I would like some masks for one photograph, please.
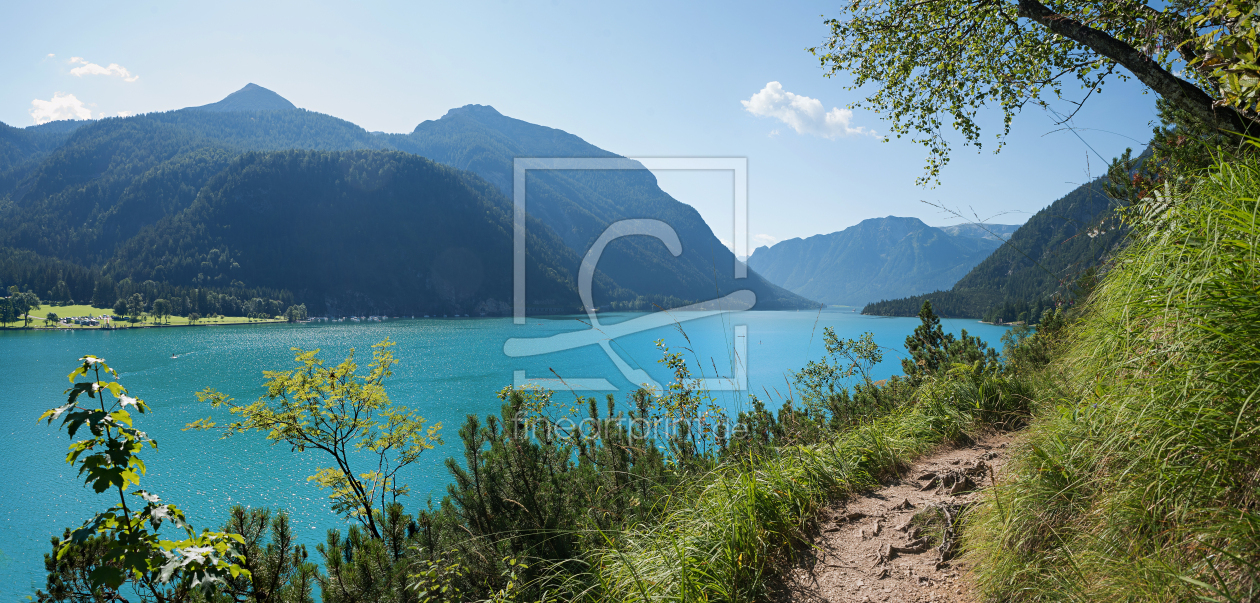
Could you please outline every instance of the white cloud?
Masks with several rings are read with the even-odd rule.
[[[47,56],[47,58],[55,58],[55,54],[53,53],[49,53]]]
[[[70,70],[70,74],[80,77],[87,75],[117,75],[127,82],[134,82],[138,80],[138,76],[134,76],[125,68],[115,63],[111,63],[106,67],[90,62],[81,57],[72,57],[69,62],[71,64],[79,64],[81,65]]]
[[[29,112],[37,125],[57,120],[70,119],[91,119],[91,111],[79,100],[72,94],[65,94],[57,91],[51,100],[46,101],[37,99],[32,100]]]
[[[778,243],[780,239],[768,234],[757,234],[752,236],[752,240],[754,249],[763,246],[772,246]]]
[[[134,112],[128,111],[119,111],[117,114],[118,117],[129,117],[134,115]]]
[[[779,82],[773,80],[748,100],[740,102],[748,112],[761,117],[773,117],[794,129],[797,133],[814,135],[830,139],[842,136],[875,134],[864,127],[855,127],[851,125],[852,111],[833,107],[830,111],[825,111],[820,100],[785,91]]]

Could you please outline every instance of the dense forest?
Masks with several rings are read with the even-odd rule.
[[[676,231],[683,245],[683,255],[674,258],[659,241],[644,236],[618,239],[605,250],[600,262],[601,269],[618,283],[640,295],[693,300],[707,300],[744,288],[756,293],[758,309],[787,309],[809,307],[813,304],[750,271],[745,279],[734,279],[735,255],[719,240],[695,209],[670,197],[657,184],[655,176],[644,170],[539,170],[526,174],[526,210],[554,231],[568,247],[581,256],[609,224],[621,219],[652,218],[663,221]],[[443,118],[420,123],[410,135],[392,134],[386,139],[397,148],[478,174],[508,196],[513,194],[513,157],[618,158],[570,133],[506,117],[490,106],[470,105],[450,110]]]
[[[0,247],[35,253],[44,263],[56,261],[68,282],[88,273],[118,283],[151,281],[184,290],[212,290],[232,297],[247,289],[283,292],[272,297],[304,302],[314,313],[389,314],[435,312],[505,314],[511,301],[511,202],[500,177],[520,153],[614,157],[569,134],[501,116],[491,108],[463,108],[408,135],[379,135],[330,116],[293,108],[276,94],[251,84],[220,103],[179,111],[0,130]],[[810,303],[750,273],[748,279],[733,279],[734,256],[716,238],[693,209],[668,197],[648,172],[531,175],[527,237],[526,303],[537,312],[568,312],[580,308],[575,279],[582,253],[607,224],[628,217],[656,217],[674,226],[684,244],[682,257],[674,258],[660,242],[635,236],[613,242],[601,258],[595,281],[595,303],[607,308],[640,309],[685,305],[744,288],[755,291],[760,308],[805,307]],[[22,270],[5,270],[0,281],[44,296],[57,287]],[[416,155],[425,153],[458,169],[443,167]]]

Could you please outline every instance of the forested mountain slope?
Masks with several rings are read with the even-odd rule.
[[[749,266],[773,282],[799,295],[833,305],[863,305],[872,301],[933,291],[950,286],[1002,244],[973,230],[959,230],[960,235],[952,235],[941,229],[929,226],[918,218],[889,217],[869,219],[844,230],[828,234],[787,240],[770,247],[759,247],[749,259]]]
[[[41,254],[90,265],[107,260],[122,239],[148,224],[186,207],[206,180],[226,164],[226,160],[235,155],[222,146],[180,128],[143,118],[112,118],[82,126],[61,146],[7,191],[0,191],[8,200],[0,206],[0,245],[28,249]]]
[[[144,280],[230,284],[237,281],[254,286],[290,288],[299,299],[336,314],[375,312],[394,314],[437,312],[508,312],[512,294],[512,251],[510,203],[488,183],[420,157],[398,152],[334,152],[290,151],[243,154],[210,180],[187,209],[162,219],[122,245],[114,261],[114,273],[135,281]],[[579,307],[573,281],[579,261],[550,231],[534,223],[527,246],[527,294],[531,305]],[[609,301],[610,282],[604,278],[597,280],[596,298]]]
[[[930,299],[936,312],[944,316],[979,318],[1006,321],[1021,319],[1035,320],[1045,308],[1069,301],[1076,282],[1123,246],[1126,231],[1120,224],[1114,211],[1115,203],[1104,192],[1105,176],[1076,189],[1036,214],[1010,236],[1007,242],[948,289],[908,298],[888,300],[868,305],[862,312],[877,315],[916,316],[924,299]]]
[[[0,207],[3,207],[4,191],[10,189],[37,165],[39,161],[65,142],[72,132],[80,126],[90,122],[82,121],[62,120],[24,128],[16,128],[0,123]]]
[[[180,289],[210,287],[225,291],[273,290],[319,309],[391,312],[428,309],[505,311],[512,276],[499,270],[511,262],[511,198],[473,173],[435,166],[414,156],[420,149],[453,163],[480,164],[467,158],[478,154],[511,173],[511,157],[534,153],[612,156],[566,133],[498,116],[497,126],[470,138],[458,127],[446,144],[420,148],[419,137],[372,134],[344,120],[291,107],[235,111],[235,107],[278,107],[288,102],[268,90],[252,85],[214,105],[122,118],[0,129],[0,151],[13,166],[0,179],[0,245],[12,259],[32,251],[37,264],[78,276],[37,274],[39,283],[86,279],[165,283]],[[580,253],[608,222],[625,217],[653,217],[674,225],[685,245],[683,258],[673,258],[659,241],[638,237],[613,243],[599,264],[595,302],[605,307],[646,308],[708,299],[742,288],[753,288],[762,308],[809,303],[756,277],[734,281],[733,259],[693,209],[665,195],[649,172],[606,172],[609,181],[545,177],[531,184],[529,238],[528,304],[565,312],[579,308],[575,279]],[[475,287],[451,285],[433,274],[476,272],[472,264],[482,266],[484,282]],[[288,259],[283,252],[314,240],[341,241],[334,257],[327,246]],[[567,216],[569,245],[538,215]],[[35,286],[30,270],[0,274],[6,285]],[[393,257],[405,257],[409,277],[385,276],[382,262],[397,268]],[[365,154],[308,154],[299,159],[283,150],[379,151]],[[332,198],[345,207],[362,207],[360,213],[336,214]],[[75,290],[81,299],[85,285],[66,285],[57,291]],[[230,199],[251,199],[256,206],[228,203]],[[607,274],[618,273],[629,285],[615,283]],[[412,153],[382,152],[402,146]],[[440,195],[452,195],[447,205],[438,202]],[[406,211],[406,198],[418,205]],[[284,208],[275,214],[260,208]]]
[[[531,171],[527,176],[527,211],[549,227],[573,250],[581,256],[610,223],[627,218],[650,218],[660,220],[674,228],[683,243],[683,256],[673,258],[659,241],[645,237],[622,238],[608,247],[601,259],[599,267],[622,286],[655,299],[707,300],[742,288],[756,292],[758,309],[805,307],[812,304],[749,271],[747,279],[734,279],[734,254],[720,242],[695,209],[674,199],[658,187],[655,177],[646,170],[583,170],[579,171]],[[393,146],[458,168],[472,171],[512,196],[513,157],[619,157],[568,133],[507,117],[488,106],[470,105],[449,111],[442,119],[423,122],[409,135],[392,135],[387,138]]]

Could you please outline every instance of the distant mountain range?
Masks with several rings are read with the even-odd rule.
[[[864,308],[863,313],[892,316],[915,316],[925,300],[930,300],[936,312],[943,316],[977,318],[993,321],[1037,320],[1045,309],[1072,302],[1079,281],[1098,269],[1125,244],[1127,229],[1120,223],[1115,211],[1116,203],[1105,194],[1106,176],[1079,187],[1036,214],[1010,236],[1007,242],[969,271],[953,285],[936,291],[897,299],[891,296]]]
[[[964,224],[940,228],[929,226],[918,219],[890,216],[865,220],[854,226],[834,233],[782,241],[773,246],[757,248],[747,262],[749,267],[776,284],[802,296],[832,305],[862,306],[873,301],[918,294],[949,287],[992,253],[1017,226]]]
[[[216,103],[175,111],[87,122],[57,122],[21,129],[0,125],[0,248],[0,284],[33,288],[39,295],[67,290],[77,301],[93,294],[94,282],[151,283],[174,288],[165,295],[200,295],[209,289],[240,296],[270,294],[308,303],[314,313],[506,312],[511,299],[511,178],[513,157],[618,157],[567,133],[505,117],[490,107],[471,105],[419,125],[411,134],[370,133],[350,122],[301,109],[266,88],[251,84]],[[613,242],[602,257],[595,281],[595,303],[606,308],[672,307],[747,288],[755,291],[760,309],[809,307],[812,302],[774,285],[751,271],[746,279],[733,279],[734,258],[692,208],[664,194],[649,171],[530,173],[526,303],[541,311],[573,311],[580,307],[574,281],[581,255],[610,222],[626,218],[657,218],[673,226],[683,243],[683,256],[674,258],[659,241],[638,236]]]

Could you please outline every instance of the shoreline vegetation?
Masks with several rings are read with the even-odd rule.
[[[981,433],[1019,428],[1029,416],[1031,385],[1000,362],[997,352],[974,337],[946,334],[928,304],[922,309],[920,325],[907,340],[906,376],[873,382],[869,372],[884,356],[869,334],[847,341],[825,329],[826,356],[805,366],[795,377],[796,396],[775,412],[754,395],[750,411],[727,417],[691,376],[682,354],[661,346],[661,361],[675,373],[665,392],[638,391],[619,409],[615,399],[575,398],[537,388],[504,388],[499,415],[469,416],[456,433],[464,461],[446,460],[453,481],[440,501],[406,507],[391,493],[407,489],[393,475],[359,469],[344,451],[361,445],[382,454],[381,467],[399,467],[427,451],[449,431],[389,402],[385,386],[393,360],[387,341],[375,346],[372,364],[360,373],[352,355],[339,365],[326,365],[316,352],[296,351],[294,369],[267,372],[267,395],[240,404],[208,388],[199,395],[214,414],[187,427],[241,437],[251,431],[336,463],[310,478],[331,491],[331,505],[351,523],[348,530],[331,530],[311,561],[293,545],[284,509],[233,509],[222,533],[242,535],[241,558],[221,558],[242,568],[281,567],[278,575],[268,581],[233,576],[214,587],[236,599],[306,601],[317,584],[324,601],[383,601],[698,600],[723,592],[722,600],[760,600],[770,592],[776,571],[807,541],[816,513],[831,501],[871,487],[934,448],[973,441]],[[52,602],[60,585],[93,583],[83,551],[56,547],[73,560],[50,564],[49,587],[37,599]],[[1029,335],[1021,344],[1030,345],[1044,335]],[[412,441],[411,453],[395,446]]]
[[[1251,601],[1260,593],[1260,515],[1255,506],[1256,476],[1260,474],[1260,420],[1252,408],[1260,380],[1254,359],[1260,335],[1260,261],[1260,154],[1218,157],[1183,190],[1149,196],[1126,209],[1134,239],[1094,283],[1077,291],[1083,303],[1044,311],[1036,327],[1016,324],[1003,337],[1001,354],[973,336],[946,334],[929,301],[919,309],[920,324],[905,341],[904,375],[873,382],[869,372],[884,356],[869,334],[853,341],[824,329],[825,354],[794,373],[789,397],[749,396],[748,410],[728,417],[698,385],[681,353],[657,344],[674,378],[663,391],[640,390],[621,402],[531,388],[503,388],[499,414],[467,416],[461,427],[436,425],[389,401],[390,341],[374,346],[372,363],[362,372],[353,357],[329,365],[314,351],[297,350],[290,369],[265,371],[266,393],[254,401],[237,402],[210,388],[198,394],[210,415],[187,426],[225,436],[270,438],[330,464],[311,477],[350,526],[331,531],[313,553],[295,544],[286,509],[233,509],[226,518],[195,518],[222,528],[204,537],[225,545],[218,554],[189,561],[195,571],[161,582],[138,568],[120,575],[111,570],[145,555],[155,569],[207,548],[159,549],[110,533],[120,524],[94,521],[54,542],[38,602],[73,601],[79,591],[116,599],[127,582],[157,590],[166,601],[263,601],[324,603],[491,601],[760,601],[776,597],[790,569],[807,556],[824,508],[904,475],[915,460],[942,448],[970,445],[988,433],[1012,433],[1011,457],[998,481],[961,512],[956,535],[970,584],[989,601]],[[459,453],[445,460],[452,483],[423,503],[398,496],[408,489],[397,470],[433,450],[446,436]],[[108,416],[131,427],[133,395],[99,381],[76,383],[71,391],[98,393],[100,411],[53,408],[67,425]],[[105,457],[93,471],[130,471]],[[70,380],[94,370],[90,355]],[[347,450],[370,451],[370,466]]]
[[[904,343],[903,374],[875,383],[870,374],[885,354],[870,334],[847,340],[824,328],[824,352],[789,377],[785,394],[748,392],[746,410],[729,416],[690,371],[683,353],[658,342],[660,361],[674,376],[662,390],[639,389],[622,400],[508,385],[499,392],[500,411],[445,427],[391,401],[392,341],[373,345],[371,363],[325,361],[316,350],[294,349],[293,363],[263,371],[263,394],[238,402],[208,385],[196,395],[208,414],[184,428],[221,437],[260,437],[317,461],[309,478],[348,527],[330,530],[312,552],[297,543],[287,509],[234,507],[223,517],[191,517],[139,486],[146,467],[138,456],[157,444],[139,425],[150,408],[98,357],[85,354],[70,374],[66,400],[40,416],[73,439],[66,461],[101,497],[103,510],[51,541],[39,603],[155,601],[167,603],[540,603],[756,602],[782,599],[787,573],[808,559],[826,507],[906,476],[916,458],[1000,432],[1013,440],[1001,474],[967,506],[946,511],[944,529],[971,571],[959,577],[984,600],[1004,603],[1155,602],[1260,602],[1260,160],[1260,22],[1253,3],[1072,3],[878,2],[854,0],[825,22],[831,33],[813,52],[827,75],[842,74],[868,97],[856,104],[881,112],[891,135],[927,145],[923,183],[935,182],[949,160],[953,134],[978,149],[994,108],[1010,123],[1025,108],[1086,99],[1113,77],[1135,77],[1157,95],[1159,121],[1147,152],[1116,158],[1087,201],[1106,207],[1108,215],[1042,216],[1063,226],[1026,234],[1042,249],[1078,248],[1082,253],[1039,254],[1031,246],[995,255],[948,292],[882,303],[921,322]],[[187,202],[177,229],[148,229],[119,256],[127,267],[187,283],[203,272],[225,286],[293,269],[260,246],[313,200],[349,214],[307,212],[334,237],[298,236],[279,241],[338,251],[367,224],[395,226],[399,235],[369,237],[368,257],[394,257],[406,232],[417,245],[474,240],[467,231],[393,219],[421,217],[405,192],[437,190],[396,176],[400,169],[447,178],[452,187],[476,187],[452,225],[486,214],[483,233],[508,222],[492,186],[398,153],[285,151],[228,157],[206,148],[214,173],[228,174]],[[288,295],[234,287],[231,294],[126,280],[100,289],[124,314],[167,316],[195,309],[248,316],[306,316]],[[447,491],[412,499],[403,469],[431,453],[450,438]],[[234,214],[264,175],[278,210],[211,240],[200,226]],[[1004,333],[1000,352],[977,337],[944,333],[938,316],[964,312],[1019,324]],[[528,265],[551,272],[557,300],[568,291],[561,269],[579,265],[556,235],[555,256]],[[35,294],[12,287],[0,310],[15,318],[41,305]],[[887,541],[864,570],[873,584],[898,569]],[[899,593],[883,582],[881,600],[924,600],[914,579]],[[26,221],[53,234],[64,227],[61,210],[49,203],[44,219]],[[377,207],[336,202],[349,189],[374,191]],[[348,253],[334,253],[319,274],[364,262]],[[49,298],[88,299],[49,277]],[[88,222],[72,236],[46,239],[52,249],[91,234]],[[449,262],[428,280],[468,273],[463,263]],[[507,270],[487,273],[478,282],[506,288]],[[437,132],[455,120],[424,123],[413,135]],[[488,154],[445,145],[484,165]],[[498,116],[478,107],[452,117]]]
[[[929,302],[919,310],[920,324],[905,342],[904,375],[877,382],[869,374],[884,354],[869,335],[847,341],[824,329],[825,355],[796,371],[788,398],[749,396],[749,410],[728,417],[700,387],[680,353],[657,344],[674,377],[663,391],[638,390],[622,403],[533,388],[503,388],[498,415],[467,415],[463,426],[428,425],[420,415],[389,402],[390,341],[379,343],[365,372],[350,357],[335,366],[299,349],[289,370],[265,371],[266,394],[241,404],[209,388],[198,395],[211,415],[187,426],[227,437],[266,437],[331,464],[311,477],[350,527],[331,531],[312,554],[295,544],[286,509],[233,509],[206,538],[238,542],[197,563],[220,579],[198,586],[196,572],[157,582],[138,569],[109,583],[98,570],[119,565],[110,536],[113,524],[89,523],[97,540],[76,540],[71,529],[47,554],[48,585],[37,601],[72,601],[74,592],[96,592],[115,599],[128,580],[161,591],[163,601],[314,601],[316,589],[324,603],[476,601],[759,601],[776,597],[790,569],[808,555],[824,508],[904,475],[915,459],[941,448],[970,445],[986,434],[1008,432],[1014,440],[1009,461],[996,483],[961,512],[956,535],[970,584],[988,600],[1029,601],[1127,600],[1250,601],[1260,592],[1260,513],[1255,509],[1256,476],[1260,474],[1260,421],[1252,407],[1260,381],[1254,360],[1260,335],[1260,261],[1260,153],[1218,157],[1183,190],[1148,197],[1126,209],[1135,238],[1073,306],[1045,311],[1036,326],[1015,325],[1003,336],[1001,353],[974,337],[945,333]],[[460,453],[445,460],[452,481],[445,494],[422,503],[397,496],[408,489],[396,469],[427,453],[446,436]],[[77,382],[73,390],[116,396],[99,411],[121,422],[132,399],[106,382]],[[46,414],[73,422],[103,416],[62,406]],[[149,549],[152,568],[196,551]],[[364,467],[352,448],[381,456]],[[103,459],[100,471],[122,469]],[[79,376],[93,368],[87,356]]]
[[[40,330],[44,331],[99,330],[103,331],[136,328],[156,328],[202,326],[223,326],[283,323],[290,322],[283,318],[216,317],[199,318],[193,323],[185,316],[167,316],[158,321],[150,316],[133,321],[125,317],[103,321],[97,321],[98,325],[88,325],[57,322],[50,324],[45,319],[51,314],[59,319],[82,318],[96,319],[102,316],[114,316],[114,310],[83,305],[57,306],[43,304],[39,309],[31,311],[11,322],[0,322],[0,330]]]

